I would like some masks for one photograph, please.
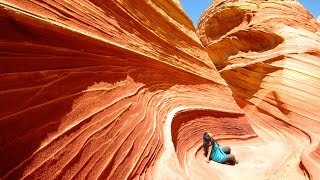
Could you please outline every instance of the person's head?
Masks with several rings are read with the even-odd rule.
[[[205,156],[207,156],[209,147],[211,145],[211,141],[212,137],[211,139],[211,133],[205,132],[203,136],[203,144],[204,152]]]

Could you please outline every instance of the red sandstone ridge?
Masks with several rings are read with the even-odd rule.
[[[318,179],[318,171],[320,167],[320,89],[320,25],[315,21],[310,13],[297,1],[277,1],[240,0],[236,1],[220,1],[212,4],[201,17],[197,31],[199,38],[208,51],[209,55],[223,77],[227,82],[238,104],[249,118],[250,123],[258,137],[264,141],[263,145],[267,146],[271,144],[274,148],[268,152],[264,148],[255,147],[256,151],[264,150],[263,157],[255,157],[255,163],[249,165],[239,164],[237,172],[242,172],[250,166],[256,167],[256,171],[263,171],[256,174],[258,179],[262,176],[272,179]],[[265,168],[265,163],[269,161],[262,159],[266,156],[270,156],[268,160],[277,161],[277,163]],[[280,155],[276,159],[275,154]]]
[[[0,179],[9,179],[169,179],[210,176],[206,171],[198,172],[206,163],[203,156],[197,156],[204,131],[218,132],[221,136],[235,139],[255,136],[244,113],[234,100],[231,91],[216,69],[198,38],[192,23],[182,10],[177,1],[158,0],[152,1],[113,0],[101,1],[92,0],[72,1],[52,1],[6,0],[0,2],[0,44],[1,59],[0,69]],[[233,124],[230,130],[224,132],[224,125],[229,122]]]
[[[191,22],[181,8],[179,1],[157,0],[142,1],[122,0],[99,1],[95,0],[65,1],[4,0],[0,2],[0,85],[0,179],[198,179],[225,179],[244,178],[258,179],[301,178],[314,178],[320,162],[318,89],[319,49],[319,25],[297,2],[260,2],[241,1],[233,2],[217,1],[204,14],[198,28],[200,41]],[[222,145],[229,144],[241,163],[236,166],[229,166],[211,162],[207,164],[201,148],[202,136],[205,131],[211,131]],[[300,19],[296,20],[296,9]]]

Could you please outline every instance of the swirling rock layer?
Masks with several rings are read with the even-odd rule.
[[[181,111],[198,110],[213,111],[217,114],[230,114],[229,121],[245,115],[235,102],[230,91],[216,69],[197,37],[191,22],[184,13],[177,2],[165,1],[96,1],[47,1],[1,1],[1,43],[0,134],[0,176],[5,179],[85,179],[117,179],[177,177],[187,177],[181,167],[171,139],[171,123],[175,114]],[[202,137],[191,131],[195,136],[189,140],[194,144]],[[243,118],[243,128],[248,130],[247,119]]]
[[[283,177],[314,178],[320,162],[318,94],[319,25],[297,2],[256,2],[244,1],[230,2],[220,1],[212,5],[203,16],[196,34],[191,22],[183,11],[178,1],[83,0],[79,1],[29,0],[5,0],[0,2],[0,154],[0,179],[178,179],[223,178],[276,178]],[[202,136],[205,131],[211,132],[221,145],[228,144],[241,163],[236,166],[227,166],[214,163],[207,164],[201,148]],[[297,9],[303,24],[297,23],[293,13]],[[304,46],[296,46],[300,40],[304,42]],[[273,150],[277,152],[265,155]],[[292,5],[295,9],[288,9]]]
[[[317,171],[320,167],[319,156],[320,108],[319,104],[320,40],[319,32],[320,26],[308,11],[303,8],[297,1],[266,1],[241,0],[237,1],[220,1],[212,4],[202,16],[197,32],[203,44],[207,49],[212,60],[216,65],[221,75],[227,82],[237,103],[244,111],[257,135],[266,143],[286,142],[286,148],[285,155],[279,159],[283,162],[266,173],[268,178],[302,179],[307,178],[317,179]],[[266,153],[271,156],[279,151],[273,151]],[[222,28],[224,24],[228,24],[228,28]]]

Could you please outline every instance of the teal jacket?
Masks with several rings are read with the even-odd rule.
[[[211,142],[215,144],[211,145],[213,146],[212,148],[210,157],[211,159],[212,160],[219,163],[223,163],[225,161],[226,157],[226,155],[216,142]]]

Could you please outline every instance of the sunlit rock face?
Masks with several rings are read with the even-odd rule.
[[[127,0],[105,0],[58,1],[50,0],[37,1],[31,0],[5,0],[0,2],[0,58],[0,179],[131,179],[135,178],[150,179],[167,179],[209,177],[218,177],[205,160],[201,146],[203,132],[210,131],[217,139],[226,138],[233,140],[256,137],[243,110],[237,105],[226,82],[222,79],[197,36],[193,25],[180,6],[178,1],[160,0],[137,1]]]
[[[178,0],[147,0],[143,1],[123,0],[88,0],[68,1],[5,0],[0,2],[0,173],[0,179],[209,179],[301,179],[316,178],[320,160],[319,89],[319,24],[295,1],[273,2],[240,1],[234,2],[216,1],[203,15],[196,33],[191,21],[183,11]],[[203,135],[206,131],[211,132],[221,145],[229,145],[240,163],[234,167],[211,162],[207,164],[201,148]]]
[[[235,168],[244,169],[256,166],[250,176],[255,173],[257,178],[263,177],[273,179],[318,179],[318,171],[320,167],[320,78],[320,26],[308,11],[301,6],[298,1],[276,1],[232,0],[215,2],[211,5],[202,16],[199,22],[197,33],[202,43],[206,48],[212,61],[228,84],[238,105],[242,108],[249,119],[250,124],[263,143],[259,144],[251,143],[256,151],[265,151],[261,156],[249,155],[256,160],[251,164],[246,164],[244,152],[239,152],[240,164]],[[245,142],[241,145],[248,146]],[[278,163],[271,163],[267,166],[270,161]]]

